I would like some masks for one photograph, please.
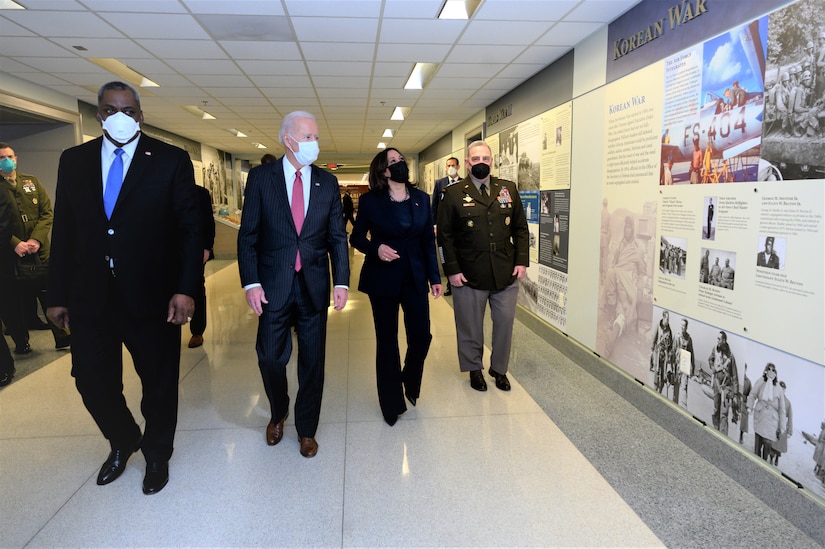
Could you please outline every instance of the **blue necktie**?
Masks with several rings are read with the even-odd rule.
[[[123,181],[123,161],[122,159],[123,149],[118,148],[114,151],[116,156],[109,170],[107,178],[106,189],[103,198],[104,208],[107,218],[110,218],[117,200]]]

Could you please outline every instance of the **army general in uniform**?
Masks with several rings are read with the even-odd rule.
[[[470,177],[445,189],[438,211],[437,228],[438,241],[443,250],[444,271],[452,285],[460,371],[469,373],[472,388],[483,392],[487,388],[482,373],[483,340],[483,322],[486,306],[489,300],[493,327],[490,372],[498,388],[505,391],[510,389],[507,373],[519,283],[529,265],[529,235],[526,217],[515,183],[490,176],[492,154],[489,146],[484,141],[475,141],[469,147],[465,163]]]

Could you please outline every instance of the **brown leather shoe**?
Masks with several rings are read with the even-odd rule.
[[[200,335],[193,335],[190,339],[188,345],[189,348],[194,348],[198,347],[202,345],[204,341],[202,336]]]
[[[309,458],[314,457],[317,453],[318,448],[318,444],[314,437],[299,437],[300,441],[300,452],[303,457]]]
[[[283,428],[285,420],[288,416],[288,411],[287,414],[277,423],[271,420],[267,426],[266,431],[266,441],[268,445],[273,446],[279,443],[283,436]]]

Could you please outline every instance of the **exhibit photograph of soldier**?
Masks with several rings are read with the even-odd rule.
[[[759,239],[756,266],[772,269],[784,270],[785,262],[786,238],[779,238],[772,236],[760,235]]]
[[[825,156],[821,152],[825,139],[825,50],[825,13],[820,0],[800,0],[770,15],[768,27],[768,54],[765,69],[765,81],[771,83],[770,91],[765,94],[765,115],[762,132],[761,160],[770,166],[770,170],[759,170],[759,180],[820,179],[825,173]]]
[[[660,239],[659,264],[659,270],[660,274],[675,278],[685,279],[685,268],[687,261],[687,250],[688,240],[685,238],[662,235]]]
[[[735,281],[736,256],[736,252],[707,248],[702,248],[699,277],[701,282],[710,285],[733,290]]]
[[[715,211],[716,207],[715,204],[718,204],[718,198],[711,196],[707,196],[704,200],[704,208],[703,210],[705,213],[702,217],[703,226],[702,231],[702,240],[715,240],[716,227],[715,218]]]

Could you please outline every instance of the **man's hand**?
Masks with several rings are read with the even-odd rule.
[[[447,276],[452,287],[462,287],[467,280],[461,272],[456,274]]]
[[[263,309],[263,304],[268,304],[263,288],[259,285],[251,288],[246,291],[246,301],[250,308],[255,312],[257,316],[261,316]]]
[[[69,310],[65,307],[49,307],[46,312],[47,317],[53,324],[62,329],[68,330],[70,329],[69,322]]]
[[[345,306],[347,302],[348,298],[348,289],[341,287],[335,287],[333,290],[334,306],[334,310],[338,311],[342,310]]]
[[[436,299],[441,296],[443,292],[443,288],[441,284],[433,284],[431,290],[431,292],[435,299]]]
[[[525,276],[526,272],[526,267],[521,265],[515,265],[513,273],[512,271],[512,275],[518,277],[516,278],[521,279]]]
[[[178,325],[182,325],[190,321],[194,311],[194,300],[192,297],[182,294],[174,294],[170,300],[168,306],[167,322],[168,322]]]

